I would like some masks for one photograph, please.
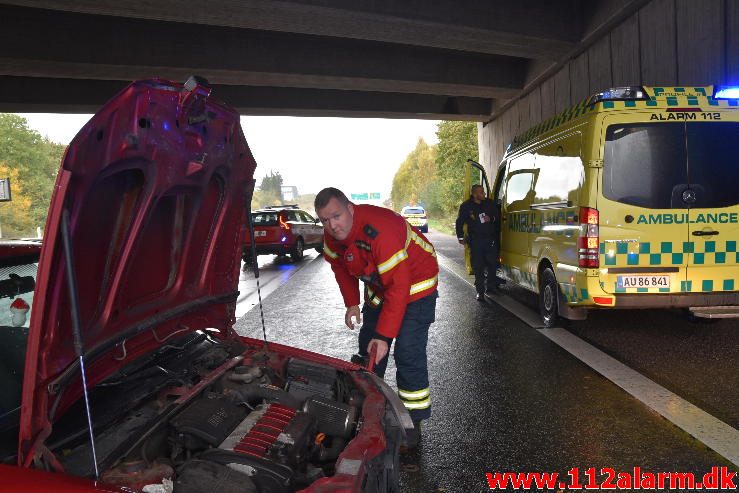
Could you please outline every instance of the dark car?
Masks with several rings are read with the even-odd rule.
[[[0,327],[3,378],[0,438],[0,491],[91,492],[95,491],[254,492],[397,492],[400,443],[412,423],[396,394],[380,379],[359,365],[278,344],[239,336],[233,329],[243,234],[256,164],[244,139],[237,112],[210,97],[210,90],[200,82],[178,84],[160,79],[133,83],[110,101],[85,126],[68,147],[57,180],[42,243],[1,249],[0,290],[4,310],[13,310]]]
[[[305,249],[314,248],[320,253],[323,249],[323,226],[318,220],[296,205],[283,205],[269,207],[253,211],[251,216],[254,232],[257,255],[271,254],[280,255],[289,255],[294,262],[303,259]],[[252,260],[251,233],[246,231],[243,255],[243,260],[249,264]]]

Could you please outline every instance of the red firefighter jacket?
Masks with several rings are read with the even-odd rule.
[[[408,304],[434,292],[438,283],[438,265],[434,248],[424,235],[408,224],[404,218],[391,210],[370,205],[354,205],[354,210],[352,230],[346,239],[339,241],[324,232],[324,257],[331,265],[342,294],[346,308],[360,304],[359,279],[365,283],[365,301],[377,306],[383,303],[376,329],[377,333],[388,338],[397,337]]]

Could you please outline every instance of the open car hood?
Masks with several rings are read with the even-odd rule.
[[[60,169],[50,207],[40,259],[28,338],[20,427],[19,457],[48,436],[55,417],[82,395],[81,380],[74,339],[71,299],[77,299],[88,386],[92,387],[138,357],[166,343],[170,337],[201,329],[218,328],[220,337],[232,337],[243,234],[253,187],[254,161],[241,130],[238,112],[209,97],[210,89],[193,79],[184,85],[158,79],[133,83],[112,99],[86,124],[68,147]],[[72,298],[67,280],[68,269],[63,238],[65,213],[68,217],[76,290]]]

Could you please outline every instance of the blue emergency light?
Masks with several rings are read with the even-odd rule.
[[[721,87],[717,88],[714,95],[714,99],[739,99],[739,87],[733,86],[729,86],[725,87]]]
[[[649,97],[643,87],[639,86],[630,86],[628,87],[615,87],[595,94],[589,99],[588,104],[593,104],[602,101],[615,101],[638,100],[648,100]]]

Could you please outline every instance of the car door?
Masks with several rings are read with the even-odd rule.
[[[537,289],[534,276],[531,275],[530,238],[532,232],[536,226],[535,222],[536,214],[531,209],[534,199],[533,185],[538,171],[534,166],[535,160],[532,153],[524,153],[509,160],[506,166],[504,178],[500,184],[501,210],[501,245],[500,250],[501,266],[504,276],[518,284],[533,290]]]
[[[303,239],[304,245],[308,243],[306,236],[306,226],[299,214],[299,211],[293,210],[287,210],[283,211],[284,216],[285,214],[286,221],[289,226],[289,230],[292,234],[293,238],[302,237]],[[291,243],[294,240],[290,240]]]
[[[464,202],[470,198],[471,188],[474,185],[482,185],[484,189],[486,197],[491,198],[491,190],[485,169],[481,164],[470,159],[465,163],[464,172],[464,181],[462,201]],[[471,257],[469,244],[465,243],[464,248],[466,269],[468,274],[472,274],[473,272],[471,261]],[[464,228],[465,238],[467,235],[467,227],[465,224]]]
[[[304,222],[306,226],[306,242],[312,246],[319,244],[322,240],[323,231],[322,227],[318,226],[315,219],[311,215],[304,211],[301,211],[301,215]]]

